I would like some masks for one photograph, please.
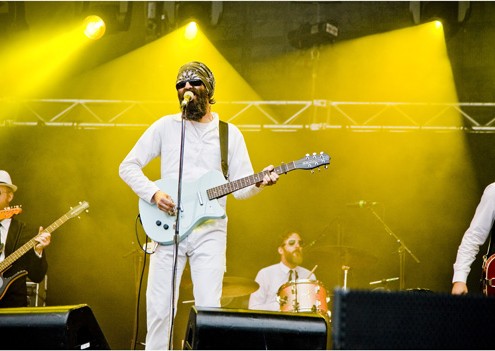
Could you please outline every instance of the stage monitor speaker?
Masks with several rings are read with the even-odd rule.
[[[205,349],[259,349],[310,349],[319,350],[328,349],[329,343],[328,339],[329,331],[328,321],[320,315],[311,313],[294,313],[274,312],[237,309],[209,308],[192,307],[187,327],[184,343],[184,349],[188,350]]]
[[[390,292],[357,291],[349,290],[334,290],[334,307],[332,315],[332,337],[334,349],[495,349],[495,341],[493,331],[495,311],[495,299],[481,296],[455,296],[444,293]]]
[[[83,305],[44,307],[0,308],[0,337],[2,349],[99,349],[110,349],[108,344],[89,306]]]

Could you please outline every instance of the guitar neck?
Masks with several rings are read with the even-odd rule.
[[[27,242],[22,246],[14,252],[7,257],[4,261],[0,262],[0,273],[2,273],[10,267],[14,262],[36,246],[37,241],[35,240],[37,236]],[[45,231],[51,233],[58,228],[67,221],[70,217],[64,215],[57,220],[44,230]]]
[[[218,186],[211,188],[207,190],[208,197],[210,200],[217,199],[236,191],[252,185],[262,181],[265,175],[270,173],[270,171],[263,171],[256,174],[249,176]],[[289,162],[291,163],[283,164],[274,168],[273,172],[277,173],[279,175],[287,173],[297,168],[294,162]]]

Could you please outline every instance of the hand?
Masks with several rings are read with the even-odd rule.
[[[176,211],[176,206],[171,197],[167,194],[159,190],[154,194],[153,199],[153,200],[156,204],[158,208],[159,209],[163,211],[172,216],[175,215]]]
[[[38,243],[34,246],[36,251],[40,256],[42,253],[44,248],[45,248],[50,244],[51,240],[51,234],[43,229],[44,228],[40,226],[38,236],[35,237],[35,241]]]
[[[453,283],[452,292],[450,292],[454,295],[464,295],[468,293],[468,291],[467,284],[463,282],[455,282]]]
[[[255,184],[258,187],[268,186],[276,184],[277,181],[279,177],[279,175],[272,170],[274,170],[274,166],[273,165],[269,165],[263,169],[263,172],[268,171],[270,172],[265,174],[262,181]]]

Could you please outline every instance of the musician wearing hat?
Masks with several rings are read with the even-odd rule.
[[[181,113],[164,116],[152,124],[139,139],[120,165],[119,172],[120,176],[142,200],[175,219],[178,212],[177,201],[179,169],[182,164],[184,184],[196,184],[203,177],[208,177],[212,170],[220,173],[223,181],[220,135],[220,122],[218,114],[210,110],[214,103],[215,81],[214,75],[204,63],[193,61],[180,67],[175,84]],[[177,245],[176,288],[174,306],[177,304],[180,280],[187,260],[189,260],[195,302],[196,306],[219,307],[222,293],[222,281],[226,267],[227,216],[198,222],[187,235],[181,236]],[[172,306],[172,290],[175,244],[171,243],[159,243],[150,258],[147,292],[147,326],[146,349],[169,349]],[[227,177],[230,181],[253,175],[253,169],[244,139],[239,129],[229,122],[228,133],[227,158],[226,163],[228,167]],[[267,166],[262,181],[233,192],[234,198],[243,199],[259,193],[263,186],[273,184],[279,179],[272,166]],[[172,190],[166,191],[148,178],[142,170],[149,162],[160,156],[161,181]],[[184,144],[182,163],[180,159],[182,140],[182,122],[184,122]],[[226,196],[216,199],[222,208],[226,208]],[[193,201],[203,204],[209,199],[194,197]],[[182,209],[190,204],[183,203]]]
[[[47,263],[46,256],[43,251],[50,243],[51,235],[40,227],[38,230],[29,226],[11,215],[14,211],[9,210],[17,188],[12,182],[11,178],[8,172],[0,169],[0,213],[3,213],[0,217],[0,263],[4,261],[6,258],[14,260],[10,268],[2,272],[2,285],[0,288],[0,307],[25,307],[28,305],[27,296],[26,275],[32,281],[38,283],[42,281],[47,271]],[[34,237],[36,243],[33,249],[31,249],[16,259],[17,255],[10,256]]]
[[[278,252],[280,255],[280,262],[276,264],[263,268],[259,271],[255,279],[259,285],[259,289],[251,294],[249,301],[249,309],[277,311],[280,311],[280,305],[277,294],[281,286],[286,283],[300,279],[305,279],[316,280],[315,276],[312,272],[305,268],[300,266],[303,261],[303,241],[299,233],[291,231],[284,234],[281,238]]]

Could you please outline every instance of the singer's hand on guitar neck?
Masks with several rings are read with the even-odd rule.
[[[153,199],[157,206],[160,210],[170,215],[174,215],[176,211],[176,206],[171,197],[167,194],[162,191],[159,190],[154,194]]]
[[[279,179],[279,175],[275,172],[274,171],[274,167],[273,165],[269,165],[263,169],[263,172],[268,171],[270,172],[265,173],[262,181],[257,183],[256,184],[257,187],[261,187],[268,186],[276,184],[277,180]]]

